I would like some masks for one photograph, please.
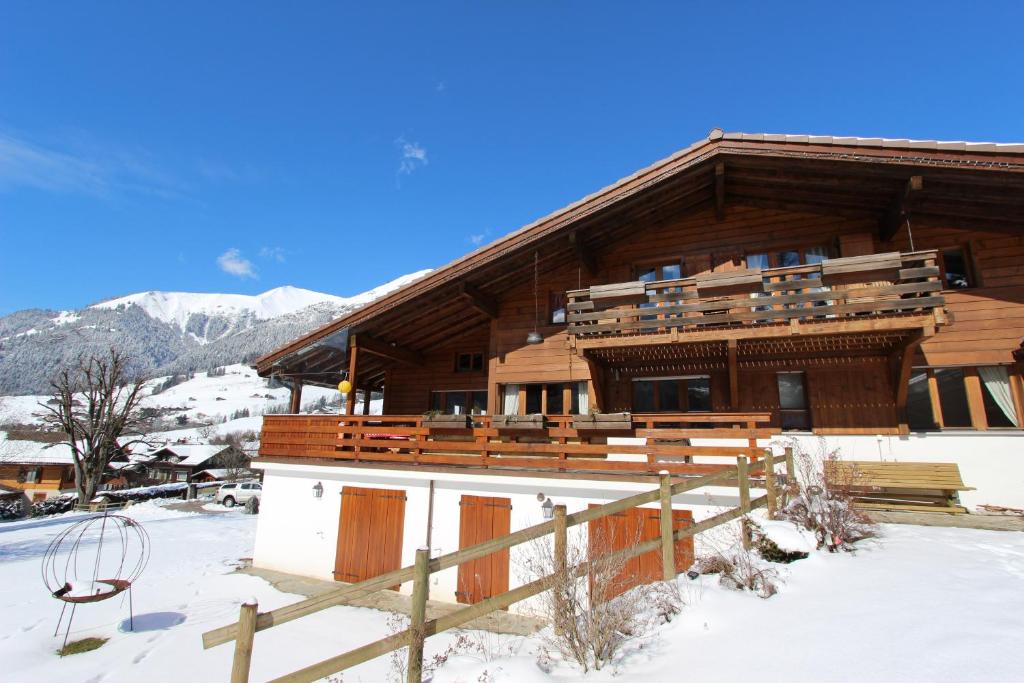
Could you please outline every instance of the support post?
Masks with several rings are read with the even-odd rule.
[[[767,504],[767,511],[769,519],[774,519],[778,507],[776,483],[773,460],[773,453],[770,448],[764,450],[764,470]]]
[[[741,513],[745,516],[751,512],[751,506],[749,484],[748,464],[746,456],[737,456],[737,475]],[[749,528],[744,517],[741,521],[742,528],[741,531],[743,548],[750,549],[751,543]]]
[[[661,508],[660,517],[661,547],[662,552],[663,580],[670,581],[676,579],[673,528],[671,481],[669,472],[662,469],[659,473],[660,493],[660,504]]]
[[[290,414],[298,414],[301,409],[301,397],[303,385],[302,380],[295,378],[292,382],[290,397]]]
[[[354,334],[350,339],[348,380],[352,387],[346,396],[345,415],[353,415],[355,410],[357,379],[357,368],[358,348],[356,345],[356,337]]]
[[[563,590],[565,586],[566,574],[568,570],[567,555],[567,531],[566,508],[564,504],[554,505],[553,513],[554,529],[553,533],[554,539],[554,558],[553,567],[556,578],[554,588],[556,609],[560,618],[555,619],[554,627],[556,634],[561,635],[562,630],[560,617],[565,614]]]
[[[240,608],[240,614],[238,622],[238,630],[230,679],[231,683],[248,683],[256,624],[258,606],[256,602],[242,604]]]
[[[424,626],[426,619],[426,604],[429,592],[429,570],[428,566],[430,552],[429,548],[422,547],[416,550],[414,569],[414,581],[410,617],[410,642],[408,652],[407,683],[420,683],[422,679],[424,641],[426,636]]]
[[[738,369],[738,341],[730,338],[727,342],[728,364],[730,391],[730,405],[732,410],[739,411],[739,392]]]

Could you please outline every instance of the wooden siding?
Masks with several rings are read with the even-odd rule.
[[[0,465],[0,485],[9,488],[19,490],[47,490],[58,491],[72,486],[73,478],[72,467],[68,465],[42,465],[38,466],[20,465]],[[41,473],[38,481],[30,483],[23,481],[19,481],[21,474],[30,469],[39,469]]]
[[[482,353],[488,358],[490,343],[490,325],[485,323],[425,354],[423,365],[395,364],[388,372],[385,392],[386,414],[422,414],[430,409],[430,395],[432,391],[459,390],[487,390],[487,363],[482,372],[455,372],[456,354],[467,352]]]

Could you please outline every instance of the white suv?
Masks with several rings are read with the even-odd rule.
[[[216,502],[222,504],[226,507],[230,508],[238,504],[243,504],[249,499],[253,497],[260,499],[262,492],[262,487],[260,483],[255,482],[247,483],[229,483],[221,485],[218,490],[215,498]]]

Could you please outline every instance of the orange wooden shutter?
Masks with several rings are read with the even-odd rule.
[[[460,550],[510,533],[511,515],[511,502],[509,498],[486,497],[463,495],[460,502]],[[459,565],[456,599],[459,603],[473,604],[507,591],[509,586],[509,550],[505,549],[487,556]]]

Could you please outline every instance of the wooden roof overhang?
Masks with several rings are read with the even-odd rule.
[[[889,357],[903,348],[918,335],[914,329],[869,331],[787,337],[736,339],[736,363],[741,368],[772,367],[783,366],[797,362],[801,366],[820,364],[855,363],[869,357]],[[606,369],[619,371],[625,377],[645,377],[727,369],[729,362],[728,340],[681,342],[670,344],[658,344],[593,348],[584,353]]]
[[[541,273],[574,263],[592,272],[598,270],[603,253],[641,228],[655,226],[689,212],[712,208],[721,217],[729,204],[873,219],[882,238],[890,239],[908,218],[947,226],[1020,233],[1024,224],[1024,146],[788,136],[725,134],[717,132],[683,150],[426,275],[420,279],[258,359],[255,366],[262,376],[300,377],[307,382],[333,387],[345,367],[348,336],[355,334],[366,353],[360,356],[360,386],[376,387],[381,384],[388,365],[412,361],[437,344],[489,325],[504,291],[532,277],[534,253],[538,254]]]

